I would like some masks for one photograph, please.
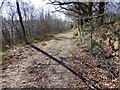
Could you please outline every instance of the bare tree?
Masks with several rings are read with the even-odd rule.
[[[2,0],[4,1],[1,1],[0,8],[1,10],[6,0]]]

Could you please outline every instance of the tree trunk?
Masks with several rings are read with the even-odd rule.
[[[27,44],[27,41],[25,29],[22,18],[19,5],[18,1],[16,0],[17,11],[19,16],[20,23],[23,31],[24,40]]]
[[[99,9],[98,14],[103,14],[104,14],[105,8],[105,2],[99,2]],[[103,17],[104,19],[104,15],[102,15],[100,18],[100,20],[101,24],[104,20]]]
[[[92,11],[93,2],[89,2],[89,15],[91,16],[93,12]]]

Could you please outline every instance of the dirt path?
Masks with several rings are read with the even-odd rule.
[[[47,57],[43,54],[35,50],[29,46],[24,46],[26,47],[18,47],[12,50],[10,50],[6,53],[3,54],[3,59],[7,60],[8,58],[10,62],[10,64],[8,65],[3,67],[2,78],[2,85],[3,87],[14,88],[23,88],[27,87],[27,88],[31,87],[35,87],[40,88],[40,87],[57,88],[64,88],[75,87],[73,83],[80,84],[79,87],[83,87],[85,86],[84,83],[80,83],[76,76],[74,75],[64,67],[59,64],[51,59]],[[34,45],[48,53],[53,56],[65,63],[68,64],[69,61],[71,56],[69,52],[73,43],[72,36],[73,38],[73,31],[70,32],[62,33],[55,35],[55,39],[49,40],[50,41],[45,41],[38,43],[34,44]],[[72,83],[70,82],[73,80],[74,80]]]

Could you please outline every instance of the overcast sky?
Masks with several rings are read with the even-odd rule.
[[[42,8],[46,11],[51,11],[51,12],[55,10],[53,6],[49,4],[46,4],[50,1],[48,0],[22,0],[26,2],[31,2],[31,4],[33,4],[36,9],[41,8]],[[59,18],[65,19],[65,15],[61,13],[56,13],[56,16]],[[3,10],[2,15],[5,16],[7,15],[6,11],[8,11],[6,9],[8,8],[4,7]],[[9,1],[15,4],[16,0],[6,0]],[[0,4],[1,4],[3,0],[0,0]],[[5,8],[5,9],[4,10],[4,8]]]
[[[30,3],[34,5],[36,9],[41,8],[42,8],[46,11],[54,11],[54,7],[51,5],[45,3],[48,3],[49,0],[22,0],[26,2],[32,2]],[[57,17],[60,18],[65,19],[65,15],[61,13],[56,13]],[[15,3],[16,0],[6,0],[11,2],[14,3]],[[3,13],[4,17],[6,14],[6,10],[3,10],[4,15]],[[115,2],[120,2],[120,0],[111,0]],[[4,0],[0,0],[0,5],[1,3],[1,2]],[[114,8],[109,8],[112,10]],[[3,7],[6,9],[8,8]]]

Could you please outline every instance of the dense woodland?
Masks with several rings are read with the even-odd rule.
[[[14,3],[7,0],[3,0],[0,7],[2,12],[7,7],[6,16],[1,16],[2,24],[2,43],[1,47],[2,59],[2,64],[1,64],[4,68],[4,70],[7,70],[7,67],[12,66],[15,61],[17,65],[16,59],[23,61],[22,55],[27,56],[28,58],[32,56],[35,58],[32,54],[35,50],[44,54],[48,57],[67,69],[69,71],[79,78],[73,80],[70,78],[68,86],[61,86],[60,89],[65,87],[70,88],[87,88],[91,90],[114,89],[118,89],[119,85],[119,71],[120,43],[120,2],[114,2],[116,1],[108,2],[80,2],[80,0],[48,0],[47,5],[51,5],[55,10],[53,11],[45,10],[42,8],[37,9],[31,3],[24,0],[17,1]],[[40,84],[42,83],[41,79],[38,79],[39,85],[37,86],[31,85],[31,87],[22,85],[24,89],[25,87],[29,88],[34,87],[39,88],[43,87],[52,88],[57,88],[56,84],[50,84],[45,81],[44,80],[45,84]],[[60,61],[55,58],[60,56],[60,54],[53,55],[60,49],[61,53],[65,53],[63,57],[67,57],[68,61]],[[57,12],[67,15],[64,20],[56,15]],[[52,42],[51,40],[57,40],[61,40],[61,44],[60,48],[57,41]],[[17,87],[21,88],[22,86],[17,85],[14,87],[10,86],[9,83],[9,87],[2,85],[7,88],[12,87],[13,88]],[[50,49],[46,49],[47,45],[51,45],[51,43],[53,44]],[[55,47],[58,48],[53,49],[53,54],[48,51]],[[28,56],[23,53],[27,52],[32,55]],[[41,73],[37,74],[38,76],[43,74],[46,69]],[[60,82],[56,80],[59,89]],[[66,50],[68,45],[71,49]],[[70,44],[63,45],[68,42],[68,40]],[[66,74],[67,70],[61,74]],[[39,48],[42,48],[41,45],[43,46],[43,51]],[[45,59],[39,59],[38,62]],[[22,48],[22,51],[19,50],[18,48]],[[25,59],[27,63],[29,59]],[[42,66],[38,69],[42,70]],[[72,34],[72,36],[69,36],[69,33]],[[63,35],[62,40],[60,35]],[[45,47],[46,52],[43,52]],[[69,54],[64,52],[69,51]],[[32,70],[36,72],[36,69]],[[70,42],[73,42],[72,45]],[[47,0],[43,0],[43,2],[45,1]],[[52,68],[58,68],[57,67]],[[41,57],[43,56],[38,56]],[[60,74],[55,74],[58,75]]]
[[[66,22],[61,20],[62,19],[59,19],[53,14],[48,11],[46,13],[45,10],[41,9],[40,10],[36,10],[34,6],[30,5],[26,2],[21,2],[21,7],[20,7],[23,18],[22,17],[25,30],[25,35],[30,42],[32,42],[34,38],[35,39],[43,39],[44,35],[43,34],[51,33],[52,32],[57,33],[61,31],[65,31],[67,28],[67,24]],[[23,32],[24,32],[21,27],[18,18],[17,10],[16,9],[15,11],[16,7],[12,7],[12,3],[11,2],[7,2],[7,4],[9,9],[8,13],[7,11],[8,17],[6,18],[1,17],[2,19],[2,33],[3,37],[2,42],[2,46],[3,50],[9,48],[14,45],[19,43],[23,42],[24,38],[24,36]]]

